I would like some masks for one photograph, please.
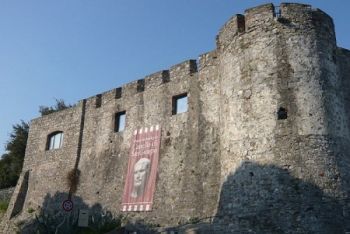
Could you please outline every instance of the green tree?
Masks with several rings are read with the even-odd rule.
[[[7,152],[2,157],[0,161],[0,188],[5,188],[15,186],[19,177],[19,175],[22,169],[27,139],[28,138],[29,126],[27,122],[21,121],[21,123],[13,125],[13,129],[9,140],[6,144],[5,149]]]

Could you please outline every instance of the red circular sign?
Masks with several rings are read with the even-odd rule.
[[[66,212],[67,210],[67,212],[72,210],[73,208],[73,202],[70,200],[66,200],[62,203],[62,207]]]

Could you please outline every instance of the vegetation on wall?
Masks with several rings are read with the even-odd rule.
[[[64,100],[60,99],[56,99],[56,103],[55,105],[50,107],[44,106],[39,106],[39,111],[41,115],[42,116],[46,115],[62,110],[72,107],[72,105],[68,104],[65,103]]]
[[[0,158],[0,189],[5,188],[12,187],[16,185],[20,174],[22,169],[25,154],[25,150],[28,136],[29,128],[28,123],[22,120],[20,123],[13,125],[12,133],[10,134],[10,138],[5,146],[6,153],[3,154]],[[40,106],[39,111],[42,116],[65,109],[71,107],[71,105],[67,104],[61,99],[56,99],[56,103],[53,107]]]

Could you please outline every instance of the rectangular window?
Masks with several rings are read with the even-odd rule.
[[[125,128],[126,113],[124,110],[123,112],[119,112],[115,114],[115,132],[122,132]]]
[[[56,132],[52,134],[51,134],[48,136],[49,144],[47,147],[47,150],[57,149],[61,148],[63,140],[63,132]]]
[[[187,93],[179,95],[173,97],[172,100],[172,114],[175,115],[181,113],[187,112],[188,108],[188,102]]]

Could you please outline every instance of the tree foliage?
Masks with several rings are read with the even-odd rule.
[[[44,106],[39,106],[39,111],[41,115],[42,116],[46,115],[62,110],[72,107],[72,105],[68,104],[65,103],[64,100],[60,99],[56,99],[56,103],[55,105],[50,107]]]
[[[1,156],[0,161],[0,189],[15,186],[16,184],[22,169],[24,158],[29,129],[29,124],[21,120],[21,123],[13,125],[12,133],[10,134],[10,138],[5,146],[6,153]],[[71,107],[71,105],[67,104],[61,99],[56,99],[56,103],[53,107],[41,106],[39,107],[39,111],[42,116],[65,109]]]
[[[15,186],[19,177],[20,171],[21,173],[25,152],[26,144],[28,136],[29,126],[25,121],[21,121],[21,123],[13,125],[13,129],[9,140],[6,144],[5,149],[7,152],[2,157],[0,161],[0,188],[5,188]]]

